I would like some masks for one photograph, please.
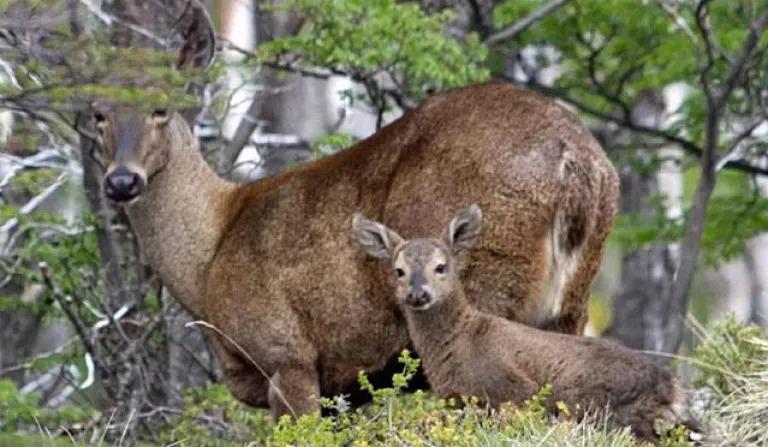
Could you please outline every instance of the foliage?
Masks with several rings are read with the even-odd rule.
[[[3,194],[7,197],[30,197],[38,194],[50,183],[55,179],[55,172],[49,169],[40,169],[36,170],[28,170],[21,172],[11,179],[7,187],[3,189]]]
[[[217,69],[205,74],[188,67],[182,71],[175,69],[176,54],[166,51],[179,43],[156,37],[155,48],[127,48],[115,45],[114,20],[100,16],[85,28],[78,13],[69,9],[73,4],[64,0],[13,0],[3,5],[3,31],[0,35],[0,57],[3,69],[0,79],[0,107],[21,112],[43,123],[54,133],[68,132],[74,121],[70,113],[86,110],[93,101],[107,101],[124,104],[136,104],[140,109],[169,108],[183,109],[196,105],[199,99],[187,91],[190,82],[198,82],[221,73]],[[162,14],[157,21],[168,20]],[[168,35],[167,27],[163,32]]]
[[[420,101],[431,91],[464,85],[488,78],[488,71],[482,65],[487,53],[473,33],[462,43],[445,35],[444,26],[453,17],[449,10],[431,15],[422,11],[418,4],[391,0],[292,0],[286,3],[289,10],[301,14],[306,20],[306,25],[298,34],[262,44],[259,49],[259,59],[263,62],[288,68],[315,67],[350,75],[353,79],[366,85],[370,101],[378,108],[385,109],[389,107],[381,102],[388,99],[403,102],[403,96]]]
[[[52,410],[41,407],[39,403],[39,396],[33,393],[21,393],[11,381],[3,379],[0,383],[0,432],[11,433],[27,430],[36,431],[38,427],[59,427],[64,425],[88,420],[93,414],[93,410],[86,407],[68,405]]]
[[[182,441],[181,445],[200,446],[208,446],[212,447],[242,445],[254,439],[264,439],[270,432],[273,424],[269,415],[265,411],[255,410],[246,406],[234,399],[226,387],[219,384],[214,384],[206,387],[189,389],[185,393],[183,406],[184,410],[180,417],[172,424],[163,429],[161,439],[164,444],[171,444],[176,441]]]
[[[117,48],[103,43],[107,39],[103,36],[75,39],[62,30],[61,40],[47,41],[43,51],[65,55],[60,64],[53,64],[44,60],[37,60],[25,54],[12,53],[5,55],[13,68],[12,74],[17,83],[0,83],[0,100],[20,106],[33,106],[42,110],[70,110],[84,107],[94,100],[108,100],[116,102],[137,104],[149,110],[159,107],[185,108],[196,104],[196,98],[185,93],[184,88],[189,78],[172,68],[173,58],[165,52],[160,51]]]
[[[702,261],[708,266],[716,266],[720,263],[734,259],[743,253],[745,243],[752,238],[768,230],[768,200],[756,191],[752,195],[745,194],[742,190],[723,194],[716,193],[711,200],[706,219],[707,224],[702,239]],[[647,197],[648,206],[654,213],[630,214],[617,215],[614,228],[609,238],[609,242],[630,251],[646,248],[653,244],[678,242],[682,239],[685,229],[685,220],[669,218],[667,214],[667,197],[663,195]]]

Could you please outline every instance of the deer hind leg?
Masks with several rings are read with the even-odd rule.
[[[211,342],[219,360],[223,373],[223,381],[234,397],[240,401],[250,406],[263,408],[268,406],[268,379],[264,374],[260,373],[258,368],[245,358],[243,354],[234,351],[226,346],[227,341],[223,341],[216,337],[212,337]]]
[[[569,334],[582,334],[588,318],[587,312],[590,289],[602,260],[604,242],[613,223],[618,192],[617,186],[606,171],[596,180],[592,178],[591,169],[571,167],[570,174],[575,186],[565,190],[560,210],[556,216],[552,234],[553,272],[560,277],[550,284],[561,285],[557,297],[560,301],[556,314],[543,328]]]
[[[294,417],[319,411],[320,407],[319,403],[320,395],[318,373],[314,367],[298,365],[289,365],[278,370],[271,378],[268,395],[270,411],[276,420],[283,415],[288,414]]]
[[[576,257],[571,258],[565,265],[567,269],[556,274],[567,275],[559,280],[564,281],[564,285],[559,292],[561,293],[559,311],[551,320],[542,325],[542,329],[569,334],[582,334],[586,325],[588,317],[587,311],[591,285],[596,275],[602,260],[603,246],[606,234],[590,234],[584,244],[574,253]]]

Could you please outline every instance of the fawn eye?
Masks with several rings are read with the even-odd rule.
[[[98,124],[104,123],[106,120],[106,118],[104,114],[100,112],[94,112],[93,116],[95,120],[97,123]]]
[[[398,268],[395,269],[396,276],[400,278],[404,276],[405,274],[405,273],[402,269]]]
[[[439,274],[441,274],[445,273],[446,269],[446,265],[444,264],[438,264],[435,268],[435,272]]]
[[[153,112],[153,116],[157,118],[162,118],[167,117],[167,109],[165,108],[155,108]]]

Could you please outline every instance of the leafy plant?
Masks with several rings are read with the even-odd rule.
[[[402,106],[425,98],[430,91],[465,85],[489,78],[489,72],[483,65],[487,52],[476,35],[470,34],[463,43],[445,35],[445,26],[453,17],[450,10],[435,14],[427,14],[415,3],[386,0],[290,0],[284,8],[305,17],[306,24],[298,34],[262,44],[258,51],[258,62],[297,71],[311,71],[318,68],[332,74],[346,74],[365,85],[368,101],[382,113],[390,108],[392,100]]]
[[[64,406],[55,410],[48,410],[39,405],[39,396],[33,393],[21,393],[11,381],[3,379],[0,383],[0,432],[11,433],[27,430],[37,431],[39,427],[60,427],[64,425],[87,420],[94,414],[93,410],[86,407],[70,405]]]

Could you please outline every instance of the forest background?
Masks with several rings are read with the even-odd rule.
[[[630,347],[655,353],[687,381],[722,398],[712,417],[727,435],[750,443],[768,439],[767,432],[725,421],[733,395],[753,381],[733,381],[767,369],[768,261],[768,1],[757,0],[391,0],[204,1],[218,34],[218,57],[208,70],[181,74],[171,68],[179,42],[178,20],[189,0],[0,0],[0,433],[24,433],[85,443],[240,442],[263,439],[278,444],[325,432],[323,419],[274,426],[259,412],[239,406],[217,382],[221,373],[201,335],[142,260],[125,216],[103,197],[100,184],[103,173],[85,99],[100,96],[141,104],[170,104],[195,110],[189,117],[207,158],[220,175],[236,181],[250,181],[341,150],[370,135],[437,91],[489,80],[514,83],[556,99],[577,113],[601,143],[621,175],[620,210],[591,299],[589,333],[616,338]],[[385,411],[402,416],[403,428],[370,426],[372,444],[381,430],[417,431],[416,438],[434,443],[434,423],[475,439],[484,422],[461,430],[449,419],[462,411],[446,410],[417,429],[408,425],[444,404],[429,400],[429,410],[412,403],[425,396],[400,397],[397,386],[377,396]],[[555,423],[538,414],[526,430],[588,430],[584,425]],[[520,439],[504,431],[518,423],[493,419],[490,434]]]

